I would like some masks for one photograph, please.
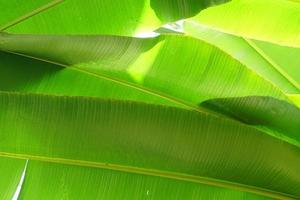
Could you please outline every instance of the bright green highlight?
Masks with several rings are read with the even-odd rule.
[[[267,41],[291,47],[300,47],[300,39],[299,35],[300,29],[299,23],[300,19],[300,3],[298,2],[287,0],[234,0],[229,3],[205,10],[195,17],[188,20],[188,21],[199,22],[207,25],[217,30],[236,35],[253,39]]]
[[[290,47],[283,47],[265,42],[260,42],[242,38],[215,30],[207,26],[197,23],[189,21],[185,21],[184,26],[185,32],[189,35],[206,41],[220,48],[242,63],[251,70],[272,83],[282,90],[287,93],[299,93],[300,89],[299,84],[293,79],[289,77],[293,76],[298,76],[300,72],[295,73],[300,63],[295,58],[300,56],[300,51]]]
[[[147,32],[158,28],[163,24],[181,19],[190,17],[195,15],[205,8],[218,4],[227,2],[229,0],[204,0],[206,1],[184,0],[180,1],[174,0],[121,0],[107,0],[90,0],[87,2],[80,0],[66,0],[44,11],[29,17],[27,12],[33,12],[37,5],[46,4],[46,0],[38,0],[27,2],[22,2],[18,1],[18,5],[16,6],[16,1],[12,1],[0,0],[0,3],[5,1],[5,7],[12,8],[15,6],[17,7],[16,14],[0,14],[0,17],[8,23],[12,21],[16,21],[17,16],[25,15],[24,19],[15,24],[6,30],[11,33],[52,34],[91,34],[95,35],[102,34],[133,36],[145,31]],[[10,11],[13,9],[6,9]]]

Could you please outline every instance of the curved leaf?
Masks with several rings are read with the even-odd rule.
[[[95,76],[87,73],[83,73],[72,68],[66,68],[53,64],[11,54],[0,52],[0,91],[13,91],[30,93],[59,95],[80,96],[100,97],[102,98],[130,100],[152,103],[171,105],[180,107],[181,105],[155,95],[124,85],[123,84]]]
[[[299,76],[300,72],[298,69],[299,63],[296,57],[300,56],[300,52],[298,49],[276,45],[270,43],[246,39],[217,31],[211,28],[198,23],[186,21],[184,24],[185,33],[192,36],[208,42],[217,46],[237,59],[247,67],[259,74],[261,76],[270,81],[275,85],[283,90],[284,92],[294,94],[300,92]]]
[[[196,182],[236,189],[278,198],[293,196],[297,197],[300,193],[300,177],[298,171],[300,164],[300,150],[294,146],[268,135],[248,126],[223,118],[217,118],[209,114],[203,114],[176,108],[150,105],[131,102],[110,101],[93,98],[48,96],[27,94],[5,93],[1,92],[0,99],[0,137],[6,139],[0,141],[0,155],[21,158],[83,166],[89,166],[166,177],[173,179],[183,178],[187,181]]]
[[[31,57],[33,59],[41,59],[49,62],[53,62],[68,69],[73,69],[82,74],[92,76],[104,81],[111,81],[114,87],[121,86],[129,89],[128,97],[125,91],[117,95],[111,95],[116,90],[110,90],[108,85],[101,88],[106,90],[102,93],[98,88],[92,96],[111,97],[119,97],[123,99],[130,99],[151,102],[151,94],[154,102],[170,105],[175,105],[200,112],[204,110],[197,105],[209,99],[248,96],[269,96],[287,101],[286,95],[269,82],[262,78],[222,51],[202,41],[188,37],[173,35],[144,39],[110,36],[30,36],[2,34],[0,49]],[[298,130],[284,131],[279,134],[272,131],[266,131],[271,134],[299,147],[300,138],[293,133]],[[44,88],[43,92],[53,94],[52,86]],[[149,96],[143,97],[143,92]],[[75,94],[68,92],[64,95]],[[138,94],[134,93],[137,89]]]
[[[299,88],[296,65],[291,67],[291,71],[280,69],[288,66],[285,58],[276,59],[283,48],[247,39],[245,44],[228,36],[230,42],[237,45],[226,54],[227,39],[213,43],[211,38],[198,40],[191,37],[165,34],[155,38],[142,39],[116,36],[99,36],[98,34],[126,35],[130,36],[156,29],[167,22],[193,16],[203,9],[216,4],[227,2],[227,0],[145,0],[113,1],[47,0],[29,1],[25,4],[14,1],[0,1],[0,5],[8,9],[18,5],[12,12],[0,12],[0,30],[15,33],[29,33],[48,34],[43,36],[0,34],[0,167],[2,171],[0,186],[0,199],[72,199],[76,198],[107,199],[187,199],[212,198],[233,199],[237,198],[254,199],[291,199],[300,198],[300,177],[298,172],[300,167],[300,109],[288,102],[298,103],[298,95],[288,96],[283,92],[296,93]],[[291,28],[282,38],[284,44],[291,42],[295,29]],[[250,56],[240,59],[233,54],[244,47]],[[290,1],[275,12],[290,9]],[[260,59],[251,61],[259,53]],[[277,35],[269,40],[277,41]],[[94,34],[85,36],[75,34]],[[265,51],[271,56],[266,58]],[[52,34],[64,34],[59,37]],[[27,94],[11,92],[20,91]],[[241,1],[236,0],[231,5]]]
[[[1,34],[0,39],[0,50],[7,51],[28,56],[34,59],[39,59],[66,67],[72,67],[84,73],[89,73],[99,77],[121,82],[129,86],[142,89],[149,92],[158,93],[162,96],[165,94],[170,98],[174,98],[179,101],[197,105],[203,101],[211,98],[245,96],[271,96],[275,98],[286,100],[285,94],[279,89],[269,82],[264,79],[218,48],[203,41],[189,37],[173,35],[164,35],[154,38],[141,39],[137,38],[110,36],[47,36],[17,35]]]
[[[76,0],[66,1],[61,0],[53,2],[60,2],[49,9],[38,13],[33,10],[34,16],[26,14],[13,21],[2,26],[1,30],[7,30],[8,32],[21,33],[56,34],[102,34],[125,35],[134,35],[143,32],[151,31],[156,29],[165,23],[176,20],[193,16],[200,12],[204,8],[229,1],[230,0],[167,0],[163,1],[159,0],[115,0],[112,4],[111,0],[90,0],[86,1]],[[34,4],[42,4],[46,0],[37,0],[39,1],[21,2],[17,1],[19,9],[13,12],[17,15],[21,15],[27,10],[28,4],[32,5],[31,7],[35,8]],[[16,5],[15,0],[11,1],[6,1],[4,7],[13,7]],[[8,22],[11,17],[6,12],[0,15]],[[49,8],[45,4],[43,7]]]
[[[295,1],[285,0],[234,0],[226,4],[205,10],[193,18],[186,20],[195,23],[199,22],[221,31],[253,39],[267,41],[290,47],[300,47],[300,39],[299,35],[300,29],[299,23],[300,17],[300,3]]]
[[[295,141],[297,141],[299,136],[300,130],[300,109],[293,105],[287,103],[283,101],[277,100],[273,98],[267,97],[239,97],[237,98],[233,98],[213,99],[202,103],[201,106],[203,106],[213,110],[224,114],[244,122],[248,124],[259,126],[271,127],[271,129],[281,132],[286,132],[290,133],[289,137],[294,138]]]

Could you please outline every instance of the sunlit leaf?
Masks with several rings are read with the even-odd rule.
[[[184,36],[173,35],[144,39],[110,36],[27,36],[2,34],[0,49],[29,57],[34,60],[38,59],[55,64],[61,67],[63,72],[75,71],[78,77],[86,81],[85,85],[92,85],[98,80],[97,86],[104,81],[106,85],[83,88],[80,85],[68,92],[71,83],[64,85],[65,90],[63,94],[91,96],[123,99],[177,106],[202,112],[201,102],[211,99],[248,96],[269,96],[289,102],[284,93],[269,82],[219,49],[200,40]],[[61,94],[54,84],[59,86],[63,79],[70,75],[62,75],[58,72],[50,76],[53,81],[49,86],[49,77],[43,78],[36,83],[28,82],[29,92],[34,88],[39,88],[43,85],[41,92],[48,94]],[[278,133],[272,131],[268,134],[281,138],[284,135],[284,140],[298,146],[300,139],[293,133],[298,131],[298,127],[290,131],[282,130]],[[28,88],[17,90],[5,88],[9,91],[27,91]],[[280,120],[281,116],[276,114],[276,120]],[[87,80],[89,76],[93,78],[91,82]],[[299,123],[300,119],[296,118],[295,124]],[[263,123],[258,125],[271,127]]]
[[[297,105],[300,107],[300,95],[289,95],[290,100],[291,100]]]
[[[39,199],[93,199],[130,200],[151,199],[156,200],[181,199],[300,199],[300,75],[299,61],[300,50],[299,29],[300,4],[298,0],[202,0],[86,0],[38,0],[32,1],[0,0],[0,200]]]
[[[265,42],[247,39],[224,33],[198,23],[190,22],[185,22],[185,32],[189,35],[206,41],[217,46],[234,57],[236,59],[243,63],[245,66],[254,71],[259,75],[283,90],[284,92],[294,94],[300,92],[300,69],[299,67],[300,63],[298,59],[294,59],[300,56],[300,50],[296,48],[286,47],[281,46]]]
[[[16,0],[10,1],[0,0],[1,8],[7,8],[6,12],[0,14],[0,30],[5,30],[9,32],[26,33],[51,34],[102,34],[125,35],[137,35],[141,33],[154,30],[166,23],[172,21],[193,16],[200,12],[204,8],[222,3],[228,2],[229,0],[138,0],[113,0],[113,4],[111,0],[89,0],[85,1],[79,0],[56,0],[51,2],[48,0],[38,0],[22,2]]]
[[[300,17],[300,2],[297,0],[233,0],[231,2],[205,10],[195,17],[188,20],[187,21],[196,23],[199,22],[207,25],[218,30],[237,35],[253,39],[268,41],[287,46],[296,47],[300,47],[300,39],[299,35],[300,29],[299,23]]]
[[[297,58],[300,56],[300,48],[294,48],[276,45],[275,45],[261,41],[254,41],[255,45],[263,51],[268,56],[271,61],[272,59],[274,63],[277,63],[278,71],[290,81],[294,85],[298,87],[296,88],[300,88],[300,59]]]
[[[2,34],[0,37],[0,49],[29,57],[42,60],[56,64],[66,68],[70,67],[84,74],[88,73],[101,79],[107,79],[131,87],[137,88],[146,92],[158,95],[173,101],[179,101],[182,103],[197,105],[207,99],[223,97],[256,96],[272,96],[272,97],[285,100],[286,96],[281,90],[233,58],[225,52],[201,40],[186,36],[170,35],[163,35],[158,37],[142,39],[137,38],[110,36],[46,36],[16,35]]]

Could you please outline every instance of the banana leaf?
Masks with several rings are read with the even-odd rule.
[[[193,16],[205,8],[227,2],[230,0],[169,0],[165,1],[157,0],[114,0],[113,2],[110,0],[64,0],[33,0],[27,1],[9,0],[11,1],[1,0],[0,7],[6,10],[0,13],[0,31],[4,31],[16,33],[54,34],[101,34],[124,35],[130,36],[157,29],[162,25],[166,23]]]
[[[20,2],[16,0],[0,1],[0,6],[4,8],[0,15],[0,199],[179,199],[300,199],[300,118],[298,62],[290,59],[297,57],[299,50],[290,46],[297,46],[297,27],[292,27],[298,15],[289,22],[285,20],[300,6],[296,1],[236,1],[210,8],[229,0],[169,0],[165,1],[147,0],[112,1],[44,0]],[[247,35],[242,32],[231,32],[214,25],[203,26],[201,15],[211,19],[210,13],[217,10],[213,15],[221,24],[222,9],[231,14],[238,10],[243,11],[246,4],[261,17],[261,7],[270,15],[266,5],[272,5],[275,20],[280,11],[280,26],[285,26],[285,33],[275,27],[273,22],[262,32],[259,28],[260,20]],[[161,25],[186,18],[184,22],[184,33],[179,34]],[[266,41],[289,46],[283,47]],[[261,21],[265,21],[271,17],[267,15]],[[253,39],[244,39],[237,36],[245,36]],[[247,19],[241,27],[248,24]]]
[[[108,176],[123,176],[126,181],[130,180],[129,191],[125,187],[117,186],[119,194],[130,199],[131,195],[126,193],[136,188],[130,184],[151,184],[155,187],[162,188],[165,182],[170,182],[170,191],[176,190],[181,183],[187,187],[193,183],[200,183],[195,190],[203,191],[206,195],[220,187],[229,189],[220,189],[220,194],[227,193],[230,200],[235,195],[242,195],[231,190],[236,190],[274,198],[299,198],[300,179],[298,171],[300,164],[300,148],[273,137],[247,125],[225,118],[217,117],[208,113],[198,113],[179,108],[126,101],[108,100],[86,97],[71,97],[30,94],[22,94],[10,92],[0,92],[0,119],[1,135],[0,152],[1,157],[6,157],[29,160],[26,175],[22,186],[25,197],[34,197],[36,191],[32,189],[43,186],[47,188],[37,190],[39,195],[46,191],[59,191],[55,193],[44,193],[48,198],[61,197],[77,190],[80,185],[84,185],[82,181],[96,176],[105,180],[115,182],[113,178],[104,178]],[[138,174],[151,177],[141,180],[133,174]],[[77,177],[76,183],[72,184],[73,176]],[[70,167],[59,166],[58,164],[70,165]],[[118,195],[110,197],[118,200]],[[106,182],[99,181],[104,187]],[[146,194],[142,187],[140,192]],[[47,184],[52,181],[57,184]],[[37,174],[49,174],[42,176]],[[85,170],[81,167],[90,168]],[[53,165],[47,163],[58,163]]]
[[[265,41],[291,47],[300,47],[300,40],[299,36],[300,28],[299,24],[300,16],[300,0],[234,0],[226,4],[207,9],[195,16],[187,20],[188,23],[201,23],[220,31],[252,39]]]
[[[286,94],[273,84],[261,77],[254,71],[248,68],[228,54],[215,46],[210,44],[203,40],[196,39],[192,37],[177,35],[163,35],[153,38],[138,38],[115,36],[54,36],[46,35],[42,36],[32,35],[15,35],[2,33],[0,36],[0,50],[28,57],[34,60],[39,60],[58,65],[64,68],[75,70],[81,73],[87,74],[119,83],[135,89],[145,90],[149,93],[156,94],[169,100],[179,102],[182,104],[198,104],[209,99],[223,97],[258,96],[269,96],[283,100],[287,100]]]
[[[203,102],[220,98],[258,96],[254,101],[250,98],[246,98],[253,108],[257,107],[267,111],[264,96],[272,97],[270,103],[271,113],[274,107],[280,105],[280,110],[286,109],[286,122],[280,121],[282,117],[282,111],[269,115],[260,116],[255,110],[256,115],[252,116],[253,120],[260,123],[251,123],[246,115],[237,119],[260,128],[266,128],[266,132],[274,137],[278,137],[296,146],[300,146],[300,138],[298,134],[300,127],[299,108],[290,105],[290,100],[281,90],[221,50],[201,40],[190,37],[177,35],[163,35],[153,38],[135,38],[115,36],[43,36],[2,34],[0,38],[0,49],[15,54],[41,61],[60,66],[63,72],[67,70],[77,72],[77,76],[85,82],[84,88],[80,85],[68,92],[70,86],[74,81],[67,83],[66,77],[75,75],[62,75],[55,73],[50,76],[53,83],[49,84],[49,75],[35,83],[31,80],[27,80],[30,89],[24,88],[20,90],[8,87],[6,91],[36,91],[31,88],[39,88],[38,93],[49,94],[78,95],[114,98],[176,106],[199,112],[207,109]],[[96,82],[87,80],[91,76],[97,80],[109,82],[95,90],[90,86]],[[249,103],[239,105],[238,107],[248,113]],[[231,111],[240,114],[239,110],[228,107]],[[214,114],[224,113],[221,109]],[[287,130],[279,127],[291,127]],[[63,87],[65,86],[64,92],[60,93]],[[209,111],[217,111],[209,107]],[[33,66],[34,70],[39,68]],[[3,85],[10,85],[4,82]],[[55,83],[58,87],[53,87]],[[230,117],[234,116],[225,114]]]
[[[193,37],[198,38],[218,47],[232,56],[237,59],[246,66],[278,87],[286,93],[292,94],[296,94],[300,93],[300,76],[299,59],[294,59],[300,56],[300,50],[296,48],[287,47],[276,45],[271,43],[243,38],[215,30],[212,28],[199,23],[194,23],[186,22],[184,26],[185,28],[185,33]]]

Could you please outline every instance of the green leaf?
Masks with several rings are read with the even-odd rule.
[[[18,35],[0,34],[0,48],[1,50],[23,55],[34,59],[38,59],[53,63],[61,66],[67,68],[69,67],[82,73],[97,77],[101,79],[107,79],[163,98],[192,107],[208,99],[224,97],[257,96],[269,96],[283,100],[287,99],[284,93],[278,88],[271,83],[252,71],[223,51],[204,41],[185,36],[169,35],[164,35],[154,38],[136,38],[112,36],[52,36]]]
[[[79,95],[131,100],[183,107],[187,109],[201,112],[206,109],[198,106],[203,102],[210,99],[249,96],[268,96],[289,102],[285,94],[273,85],[219,49],[200,40],[185,36],[167,35],[154,38],[142,39],[126,37],[106,36],[31,36],[2,34],[0,49],[29,57],[34,60],[38,59],[59,65],[64,68],[61,73],[53,73],[50,78],[46,77],[36,83],[30,80],[28,86],[20,91],[30,91],[34,88],[43,88],[37,90],[44,94],[54,94],[63,90],[63,95]],[[268,134],[300,147],[300,138],[294,134],[298,129],[281,130],[277,133],[273,126],[261,123],[260,126],[266,126]],[[73,88],[73,84],[67,81],[72,75],[66,73],[75,69],[78,79],[78,88]],[[280,120],[281,116],[276,114],[276,121]],[[80,86],[81,82],[85,80],[85,87]],[[299,123],[300,119],[296,118],[295,124]],[[19,91],[10,89],[6,87],[7,91]],[[104,81],[106,84],[99,87]],[[10,85],[4,82],[3,85]],[[89,76],[93,78],[89,81]],[[68,91],[71,86],[72,90]]]
[[[133,100],[152,103],[181,106],[177,104],[165,99],[136,89],[116,82],[95,76],[87,73],[83,73],[72,68],[65,68],[60,66],[45,62],[12,54],[0,52],[0,91],[14,91],[30,93],[47,94],[60,95],[97,97],[113,99]]]
[[[300,55],[300,49],[298,48],[294,48],[276,45],[269,43],[261,41],[254,41],[254,42],[257,46],[259,48],[268,56],[271,61],[272,59],[274,63],[277,63],[278,71],[286,77],[292,83],[299,88],[300,88],[300,63],[299,59],[297,59]]]
[[[204,13],[207,17],[211,11],[217,10],[216,21],[222,24],[227,15],[221,12],[224,7],[231,14],[238,10],[243,12],[240,18],[246,22],[239,26],[235,36],[215,31],[219,26],[208,28],[199,24],[199,16],[190,18],[206,8],[229,1],[227,0],[130,0],[126,1],[94,0],[83,1],[77,0],[29,0],[25,2],[0,0],[1,11],[0,17],[0,199],[229,199],[300,199],[300,122],[298,61],[289,61],[298,57],[299,49],[283,47],[252,39],[240,39],[238,35],[245,36],[245,27],[255,21],[252,31],[246,31],[249,37],[298,47],[298,10],[300,4],[290,1],[277,0],[257,1],[235,0],[227,5],[209,9]],[[191,36],[173,34],[162,24],[190,17],[184,25]],[[145,36],[145,32],[154,30],[165,34],[151,38],[135,38]],[[226,29],[231,30],[232,21],[225,24]],[[274,15],[265,7],[274,7]],[[276,26],[272,19],[278,19],[280,25]],[[249,8],[240,8],[249,3]],[[2,31],[19,34],[7,34]],[[251,13],[254,9],[259,12]]]
[[[201,198],[232,199],[271,199],[266,197],[236,190],[186,181],[166,178],[163,177],[124,172],[120,171],[63,164],[34,161],[30,161],[27,171],[26,181],[24,185],[19,199],[80,199],[156,199],[160,200],[171,199],[197,199]]]
[[[0,141],[0,155],[6,157],[20,158],[80,166],[100,168],[153,176],[164,177],[171,179],[217,186],[234,189],[277,198],[300,197],[300,177],[298,171],[300,164],[300,149],[294,146],[251,127],[225,118],[215,117],[208,113],[198,113],[176,108],[131,102],[103,100],[95,98],[73,97],[62,97],[42,95],[9,93],[1,92],[0,97],[0,137],[6,139]],[[24,187],[26,187],[26,180],[31,176],[29,171],[26,176]]]
[[[4,199],[4,200],[8,199],[12,199],[20,181],[20,178],[25,165],[25,160],[13,159],[4,157],[0,157],[0,175],[1,179],[0,184],[0,199]],[[3,129],[1,128],[0,128],[1,131]]]
[[[288,96],[290,100],[294,102],[299,108],[300,106],[300,95],[290,95]]]
[[[232,56],[237,59],[247,67],[252,70],[284,91],[284,92],[292,94],[300,93],[300,81],[299,76],[300,72],[299,67],[299,61],[295,58],[300,56],[300,52],[299,49],[289,47],[285,47],[265,42],[246,39],[225,33],[213,29],[199,23],[187,21],[184,24],[185,33],[189,35],[200,39],[215,45]]]
[[[217,30],[228,33],[253,39],[266,41],[292,47],[300,47],[300,40],[299,36],[300,28],[299,24],[300,16],[300,5],[299,1],[283,0],[234,0],[226,4],[205,10],[193,18],[187,20],[187,21],[197,23],[199,22],[207,25]]]
[[[237,98],[229,98],[213,99],[202,103],[201,105],[215,111],[220,112],[231,117],[248,124],[260,127],[261,126],[269,127],[273,130],[284,133],[289,133],[289,137],[293,138],[295,141],[299,140],[300,124],[300,109],[293,105],[287,103],[283,101],[277,100],[273,98],[267,97],[239,97]]]
[[[19,22],[36,14],[52,7],[61,2],[63,1],[61,0],[54,1],[48,0],[29,0],[25,3],[26,2],[21,2],[17,0],[12,0],[8,1],[2,0],[0,2],[0,7],[4,9],[1,10],[0,17],[0,29],[1,31],[9,27],[14,25]]]
[[[102,34],[125,35],[133,35],[154,30],[166,23],[172,21],[193,16],[200,12],[204,8],[229,1],[230,0],[168,0],[164,1],[158,0],[115,0],[112,4],[111,0],[87,0],[89,1],[73,0],[68,1],[58,0],[54,1],[48,4],[48,1],[44,0],[25,2],[14,1],[5,1],[4,6],[9,11],[15,7],[19,7],[15,11],[8,15],[7,12],[1,13],[0,16],[6,24],[2,25],[0,20],[0,30],[5,30],[9,32],[20,33],[55,34]],[[12,18],[18,16],[17,20]],[[37,4],[42,6],[37,8]],[[32,9],[29,13],[30,8]]]

